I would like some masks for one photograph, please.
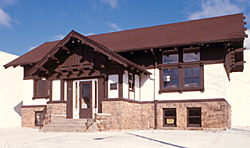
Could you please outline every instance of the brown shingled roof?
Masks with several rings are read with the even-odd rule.
[[[16,59],[5,65],[3,66],[5,67],[16,66],[21,65],[32,64],[36,63],[42,59],[54,46],[58,44],[60,40],[56,41],[48,42],[46,42],[37,47],[23,55]]]
[[[210,43],[219,42],[232,41],[236,39],[244,39],[245,35],[243,13],[238,14],[223,16],[204,19],[188,21],[184,22],[162,25],[129,30],[122,31],[89,36],[87,37],[95,41],[116,52],[138,50],[142,49],[157,48],[197,44],[204,43]],[[55,41],[53,42],[47,42],[20,57],[13,61],[5,65],[5,67],[23,65],[32,63],[36,63],[44,57],[59,41]]]
[[[96,41],[117,52],[134,50],[156,48],[195,44],[200,43],[210,43],[224,41],[230,41],[234,39],[244,38],[244,30],[243,13],[237,14],[210,18],[183,22],[163,25],[143,28],[129,30],[104,34],[88,36],[90,38]]]

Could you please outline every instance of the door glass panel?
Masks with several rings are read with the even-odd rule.
[[[91,106],[91,99],[90,88],[90,84],[82,84],[81,91],[81,108],[90,108]]]

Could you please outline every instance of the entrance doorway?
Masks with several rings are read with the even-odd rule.
[[[79,114],[80,118],[92,118],[92,81],[87,81],[85,82],[80,82],[79,91],[80,95],[79,96]]]
[[[93,118],[94,116],[98,111],[98,99],[97,95],[98,93],[97,88],[98,88],[97,84],[98,80],[96,79],[88,79],[86,80],[77,80],[73,81],[72,90],[72,102],[68,104],[70,105],[71,103],[72,109],[71,108],[73,120],[74,119],[85,118]]]

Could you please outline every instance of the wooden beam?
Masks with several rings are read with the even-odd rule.
[[[245,61],[238,61],[240,62],[235,62],[236,67],[237,66],[240,65],[244,65],[243,64],[247,62]]]
[[[48,55],[48,59],[49,58],[53,60],[58,61],[59,59],[52,55]]]
[[[240,48],[233,50],[236,52],[244,52],[242,51],[246,50],[246,48]]]

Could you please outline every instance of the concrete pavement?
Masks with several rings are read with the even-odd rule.
[[[95,147],[106,148],[155,148],[159,147],[180,148],[221,148],[246,148],[250,147],[250,128],[233,128],[227,131],[211,130],[198,131],[182,130],[142,130],[107,132],[83,133],[65,133],[67,132],[52,133],[38,132],[38,129],[20,128],[0,128],[0,148],[84,148],[91,148]]]

